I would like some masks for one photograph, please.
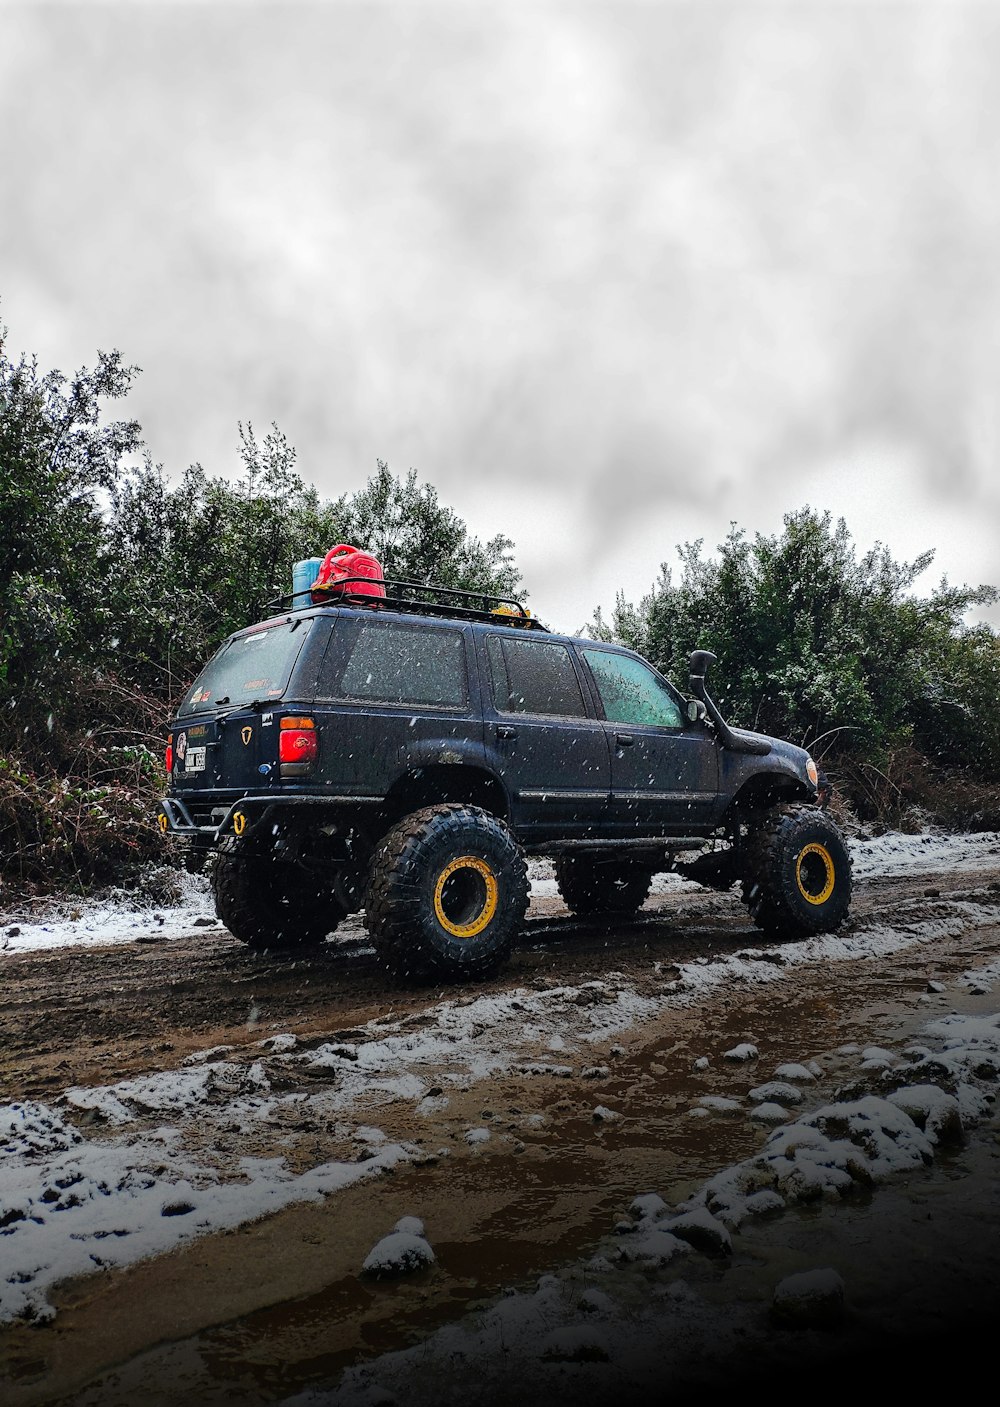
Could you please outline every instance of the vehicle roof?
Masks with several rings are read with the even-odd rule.
[[[228,639],[235,639],[258,630],[297,620],[330,619],[345,616],[354,619],[376,619],[426,627],[455,626],[471,628],[476,631],[498,632],[510,637],[524,637],[541,638],[550,643],[574,643],[588,646],[593,645],[628,654],[635,653],[627,648],[607,642],[595,641],[588,637],[506,624],[504,615],[500,614],[494,619],[482,619],[379,608],[337,603],[333,603],[294,611],[285,611],[234,632]]]

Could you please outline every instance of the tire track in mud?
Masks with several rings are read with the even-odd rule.
[[[830,1051],[877,1028],[905,1037],[931,1014],[966,1000],[955,984],[984,954],[997,955],[998,931],[979,929],[897,952],[886,961],[860,960],[798,966],[785,981],[762,988],[722,987],[631,1032],[627,1048],[598,1083],[506,1077],[454,1093],[448,1115],[421,1130],[429,1146],[448,1145],[449,1157],[339,1195],[323,1207],[300,1207],[103,1279],[76,1282],[59,1291],[60,1313],[51,1330],[18,1329],[9,1334],[5,1360],[14,1404],[69,1401],[82,1407],[175,1402],[173,1384],[180,1373],[187,1401],[222,1404],[239,1382],[243,1402],[261,1405],[308,1383],[331,1380],[347,1362],[400,1345],[511,1283],[522,1283],[603,1236],[633,1193],[653,1187],[678,1197],[707,1172],[749,1152],[762,1135],[747,1119],[690,1120],[683,1116],[699,1096],[759,1083],[760,1074],[718,1061],[708,1076],[693,1073],[693,1056],[753,1038],[768,1066]],[[626,932],[627,962],[616,939],[607,955],[601,931],[560,918],[554,904],[531,931],[533,974],[542,983],[585,980],[611,966],[635,982],[667,951],[690,962],[748,948],[751,934],[725,898],[699,905],[684,895],[677,937],[660,944],[663,919],[645,917]],[[426,1220],[442,1267],[428,1282],[373,1290],[357,1277],[362,1255],[399,1215],[414,1212]],[[885,897],[881,883],[860,899],[857,913],[880,921],[924,897],[925,876]],[[415,1019],[439,993],[387,994],[376,1014]],[[991,893],[992,876],[954,876],[952,885],[935,875],[932,887],[979,900]],[[379,1123],[391,1137],[413,1135],[412,1108],[404,1103],[379,1109]],[[464,1125],[486,1120],[495,1136],[485,1152],[468,1148],[460,1134]],[[627,1121],[597,1129],[589,1113],[596,1099],[628,1110]],[[205,964],[224,982],[232,947],[218,939]],[[814,1095],[818,1102],[850,1069],[834,1060]],[[521,962],[493,990],[525,983]],[[925,992],[930,975],[952,985],[946,995]],[[331,1013],[327,994],[312,1015],[313,1025]],[[349,996],[358,1015],[357,990],[376,976],[364,975]]]
[[[254,954],[219,928],[176,940],[158,939],[155,932],[134,944],[10,955],[3,958],[0,1024],[4,1037],[0,1061],[0,1100],[40,1096],[71,1085],[99,1083],[179,1065],[185,1056],[214,1044],[249,1046],[275,1030],[291,1030],[301,1037],[330,1036],[378,1017],[411,1017],[463,988],[399,987],[380,969],[359,917],[354,917],[324,949],[305,955],[283,957]],[[475,996],[506,992],[531,982],[576,983],[601,978],[611,967],[641,992],[647,984],[663,989],[653,964],[689,963],[744,949],[766,952],[775,942],[752,927],[735,894],[693,890],[652,896],[635,920],[582,921],[570,916],[557,898],[534,899],[518,946],[509,965],[497,976],[464,989]],[[890,926],[905,905],[951,899],[987,900],[1000,891],[1000,864],[972,872],[936,872],[862,880],[857,884],[848,932],[877,920]]]

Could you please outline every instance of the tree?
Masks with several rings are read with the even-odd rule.
[[[120,482],[112,494],[108,531],[111,547],[111,593],[116,605],[119,673],[140,688],[172,696],[187,684],[221,638],[266,614],[269,602],[289,591],[294,560],[319,555],[341,542],[355,543],[375,553],[390,576],[498,594],[516,591],[521,577],[511,558],[512,542],[501,535],[483,545],[428,484],[420,484],[413,470],[401,481],[379,460],[374,476],[355,494],[324,502],[297,472],[295,451],[275,425],[260,443],[251,425],[239,427],[243,473],[237,481],[209,477],[199,465],[190,467],[176,487],[168,486],[161,467],[149,462]]]
[[[713,684],[721,706],[735,722],[813,746],[823,739],[872,756],[908,739],[941,759],[964,765],[977,761],[1000,773],[1000,723],[988,697],[998,682],[998,641],[987,627],[968,628],[962,619],[971,607],[997,599],[994,587],[952,587],[945,581],[927,598],[913,593],[914,583],[933,561],[928,551],[911,563],[897,563],[880,543],[859,558],[845,522],[807,507],[785,516],[782,534],[749,538],[734,525],[715,558],[705,558],[700,541],[679,548],[683,574],[677,584],[666,566],[651,593],[634,606],[619,598],[610,627],[599,617],[593,629],[642,651],[675,680],[686,679],[688,651],[697,647],[715,651],[720,662]]]
[[[115,488],[107,530],[112,545],[113,587],[121,638],[118,669],[138,686],[171,697],[186,685],[221,638],[264,615],[268,602],[288,590],[292,561],[319,551],[328,534],[344,528],[341,502],[321,506],[316,490],[305,484],[295,469],[295,452],[275,425],[260,444],[251,426],[238,426],[244,472],[236,482],[207,475],[201,465],[190,466],[178,483],[170,487],[160,466],[148,462]]]
[[[412,468],[403,480],[392,474],[385,463],[378,459],[376,470],[364,489],[343,503],[348,539],[370,550],[382,563],[388,575],[400,579],[502,595],[517,593],[522,578],[512,559],[513,541],[500,534],[484,543],[469,534],[466,524],[452,509],[440,503],[436,490],[429,484],[421,484]]]
[[[126,396],[138,369],[124,364],[119,352],[100,353],[94,370],[82,369],[68,380],[58,371],[42,374],[34,357],[10,361],[3,350],[7,329],[0,329],[0,722],[0,741],[51,731],[51,721],[73,698],[81,675],[105,662],[113,648],[114,631],[105,591],[108,565],[104,504],[141,443],[136,421],[104,420],[104,404]]]

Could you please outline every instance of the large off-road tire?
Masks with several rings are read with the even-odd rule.
[[[380,959],[393,978],[415,980],[434,978],[461,980],[481,978],[497,969],[508,957],[523,921],[528,899],[527,873],[522,851],[504,824],[485,810],[470,805],[451,803],[423,808],[402,819],[381,841],[374,854],[366,906],[366,921]]]
[[[742,897],[756,926],[766,932],[793,937],[831,931],[840,925],[848,911],[852,887],[850,857],[838,828],[820,808],[805,805],[779,805],[751,824],[744,843]]]
[[[219,854],[214,867],[213,884],[217,916],[236,938],[257,950],[290,950],[319,942],[336,928],[346,911],[332,893],[319,887],[310,877],[294,866],[270,863],[263,859]]]
[[[630,860],[598,861],[592,856],[559,856],[555,862],[555,874],[561,896],[569,909],[580,916],[612,914],[628,915],[636,912],[645,902],[651,886],[652,872],[647,864]]]

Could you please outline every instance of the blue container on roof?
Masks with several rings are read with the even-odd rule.
[[[297,610],[307,608],[312,605],[310,590],[318,574],[323,561],[322,557],[311,557],[294,563],[292,569],[292,608]]]

